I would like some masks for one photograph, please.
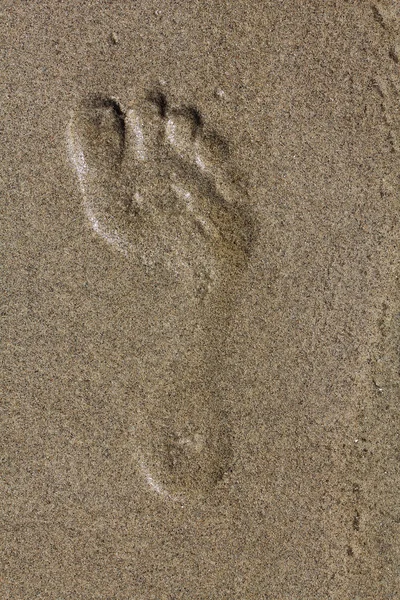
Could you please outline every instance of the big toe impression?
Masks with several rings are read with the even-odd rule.
[[[111,171],[118,168],[122,160],[125,144],[125,114],[118,101],[110,97],[97,97],[87,101],[74,112],[69,125],[68,136],[70,155],[81,179],[95,174],[96,178],[108,177]]]

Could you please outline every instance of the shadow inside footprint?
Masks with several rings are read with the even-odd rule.
[[[145,414],[141,411],[132,427],[132,449],[148,484],[160,495],[172,499],[202,496],[216,486],[233,459],[229,430],[213,381],[216,356],[225,336],[233,307],[254,241],[254,221],[244,201],[246,193],[237,186],[229,162],[229,146],[216,132],[208,130],[200,111],[191,106],[170,106],[165,94],[155,90],[138,106],[124,108],[116,98],[99,96],[86,102],[72,114],[67,135],[69,157],[79,180],[85,214],[93,231],[127,258],[133,268],[145,271],[150,278],[169,287],[154,315],[152,329],[163,340],[163,322],[173,323],[172,342],[161,342],[160,361],[154,372],[155,381],[168,382],[155,388],[150,383],[146,393]],[[172,367],[177,353],[186,356],[176,373]]]

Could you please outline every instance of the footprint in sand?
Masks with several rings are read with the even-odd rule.
[[[86,101],[72,113],[67,134],[69,155],[80,185],[85,215],[92,230],[125,258],[128,267],[143,275],[149,291],[147,306],[154,305],[154,285],[158,291],[159,303],[152,313],[149,335],[156,335],[151,375],[142,385],[145,401],[140,402],[132,396],[132,424],[128,446],[148,485],[161,496],[178,501],[205,496],[216,486],[232,463],[232,449],[228,422],[214,382],[221,366],[219,357],[239,288],[252,246],[254,227],[250,214],[243,201],[245,194],[230,163],[228,146],[218,134],[206,126],[199,111],[190,106],[171,106],[165,94],[156,91],[139,103],[125,107],[114,97],[97,97]]]

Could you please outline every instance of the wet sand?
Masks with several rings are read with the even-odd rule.
[[[176,3],[136,2],[5,2],[1,6],[2,238],[2,376],[0,589],[2,599],[147,600],[153,599],[338,600],[395,600],[400,585],[399,420],[399,255],[400,15],[393,1],[378,4],[323,1]]]

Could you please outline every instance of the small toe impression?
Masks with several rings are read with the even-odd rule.
[[[128,143],[130,150],[133,154],[135,159],[141,162],[146,161],[147,155],[145,144],[144,127],[141,119],[136,109],[129,109],[126,114],[126,134]]]
[[[201,131],[203,122],[200,113],[195,109],[185,107],[179,110],[171,110],[167,115],[165,125],[165,139],[167,143],[171,145],[181,158],[185,160],[190,160],[195,161],[197,153],[197,143],[198,137]]]

